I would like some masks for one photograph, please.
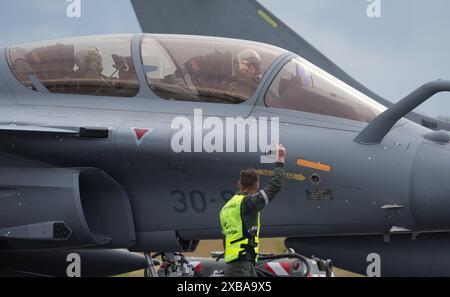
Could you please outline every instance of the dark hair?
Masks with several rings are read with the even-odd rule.
[[[256,184],[259,180],[259,177],[255,169],[245,169],[244,171],[243,169],[240,173],[239,181],[243,188],[247,189],[251,188],[256,185]]]

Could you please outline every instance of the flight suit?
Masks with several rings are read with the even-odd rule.
[[[241,77],[236,77],[227,86],[225,91],[227,95],[235,100],[239,103],[246,101],[255,93],[257,87],[257,83],[247,78]]]

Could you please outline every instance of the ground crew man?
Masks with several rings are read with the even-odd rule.
[[[270,183],[263,190],[259,190],[259,179],[258,175],[254,169],[249,169],[241,171],[238,183],[239,192],[234,195],[225,205],[220,212],[220,220],[222,231],[224,236],[225,262],[227,263],[225,271],[225,277],[256,277],[255,264],[257,260],[259,249],[260,217],[260,212],[276,195],[280,190],[284,181],[285,172],[284,165],[286,151],[282,144],[277,147],[278,155],[278,159],[275,166],[274,175]]]

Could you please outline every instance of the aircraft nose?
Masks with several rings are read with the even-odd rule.
[[[418,229],[438,228],[442,230],[446,230],[450,229],[450,144],[436,144],[429,142],[424,142],[420,147],[415,159],[412,170],[411,175],[410,197],[412,214],[416,222]]]

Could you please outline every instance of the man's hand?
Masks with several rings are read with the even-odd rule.
[[[284,165],[285,161],[286,151],[285,147],[281,144],[280,143],[277,147],[277,152],[278,158],[277,162],[279,163],[283,163]]]

